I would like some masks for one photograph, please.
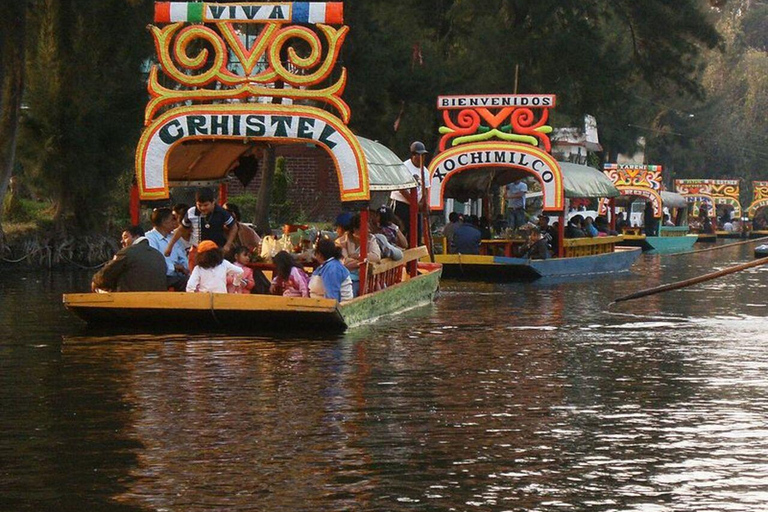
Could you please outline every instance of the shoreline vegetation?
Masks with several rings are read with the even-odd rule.
[[[14,186],[2,205],[4,238],[0,243],[0,267],[16,266],[21,265],[40,268],[59,268],[64,267],[96,269],[111,258],[119,249],[119,231],[129,222],[114,212],[106,212],[107,220],[102,230],[93,230],[86,233],[79,234],[70,229],[61,229],[57,227],[55,207],[51,201],[34,199],[28,194],[15,193]]]

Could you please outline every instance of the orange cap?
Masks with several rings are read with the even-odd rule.
[[[197,248],[197,252],[200,253],[216,249],[218,249],[218,247],[216,243],[210,240],[207,240],[200,242]]]

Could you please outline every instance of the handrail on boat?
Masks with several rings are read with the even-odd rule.
[[[368,265],[368,277],[365,282],[365,289],[364,293],[368,293],[388,287],[401,282],[407,274],[406,269],[407,264],[413,262],[430,255],[426,246],[420,246],[415,248],[409,249],[403,251],[403,258],[399,260],[393,260],[389,258],[383,259],[380,263]]]

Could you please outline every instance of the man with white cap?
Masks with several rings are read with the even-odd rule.
[[[418,203],[421,205],[423,199],[422,194],[422,169],[425,165],[425,155],[427,151],[424,144],[419,141],[415,141],[410,146],[410,158],[402,162],[408,170],[414,177],[418,185],[417,190]],[[406,236],[411,232],[409,207],[410,201],[407,195],[408,191],[396,190],[391,193],[390,198],[392,201],[392,208],[395,214],[403,223],[405,227],[404,232]],[[430,185],[428,177],[426,175],[427,170],[424,168],[425,180],[425,185],[427,193]],[[421,238],[421,227],[419,223],[418,227],[419,239]]]

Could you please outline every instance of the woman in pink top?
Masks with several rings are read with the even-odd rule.
[[[246,294],[250,294],[255,284],[255,282],[252,269],[247,266],[250,260],[248,247],[240,246],[235,249],[234,254],[234,265],[242,269],[243,273],[240,286],[235,286],[232,280],[228,279],[227,288],[227,293]]]
[[[270,289],[270,293],[277,295],[282,295],[288,297],[309,297],[309,287],[308,289],[309,278],[302,268],[287,251],[279,251],[273,258],[273,262],[276,267],[274,277]]]

